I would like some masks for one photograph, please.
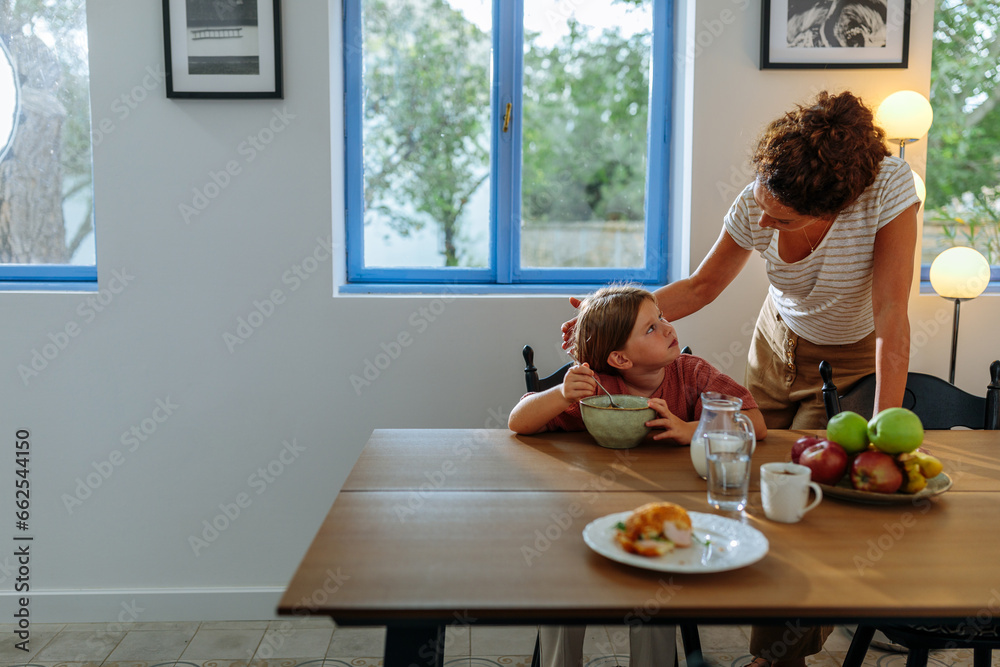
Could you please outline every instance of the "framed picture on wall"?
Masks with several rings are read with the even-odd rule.
[[[762,35],[760,68],[811,69],[844,68],[907,68],[911,0],[762,0]]]
[[[163,0],[166,89],[168,98],[283,98],[280,26],[280,0]]]

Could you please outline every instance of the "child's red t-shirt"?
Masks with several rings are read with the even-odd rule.
[[[665,368],[665,376],[662,384],[650,398],[660,398],[664,400],[673,414],[686,421],[699,421],[701,414],[701,392],[714,391],[741,399],[744,410],[758,407],[749,391],[730,377],[721,372],[702,358],[682,353],[676,361]],[[574,404],[546,425],[547,430],[580,431],[585,429],[578,402]],[[627,394],[625,384],[621,376],[598,373],[597,380],[612,394]]]

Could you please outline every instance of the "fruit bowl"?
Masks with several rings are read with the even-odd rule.
[[[940,495],[952,487],[952,479],[946,473],[941,473],[927,480],[927,486],[921,491],[914,493],[879,493],[859,490],[852,488],[849,477],[845,477],[836,485],[819,484],[825,496],[853,502],[884,505],[914,503],[917,499]]]

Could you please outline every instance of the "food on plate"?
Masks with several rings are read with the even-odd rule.
[[[679,505],[669,502],[653,502],[639,507],[623,522],[619,524],[616,539],[625,551],[643,556],[652,557],[662,556],[677,547],[689,547],[692,542],[691,520],[686,510]]]
[[[906,408],[893,407],[881,411],[868,422],[868,437],[874,448],[889,455],[911,452],[919,447],[923,441],[924,431],[922,424],[918,416]]]
[[[799,463],[799,459],[802,452],[807,448],[823,440],[824,439],[816,436],[803,436],[794,443],[791,450],[791,463]]]
[[[837,443],[850,455],[858,454],[868,448],[869,443],[868,426],[868,420],[860,414],[850,411],[843,411],[830,418],[827,425],[826,434],[827,439]]]
[[[851,465],[850,478],[853,488],[859,490],[880,493],[895,493],[903,484],[904,476],[894,457],[881,451],[869,450],[856,455]]]
[[[816,483],[832,485],[837,484],[847,471],[849,459],[847,452],[837,443],[830,440],[821,440],[821,441],[805,449],[799,457],[799,463],[809,468],[811,472],[811,480]]]

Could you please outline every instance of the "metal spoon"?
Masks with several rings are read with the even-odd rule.
[[[613,398],[610,392],[602,386],[600,382],[597,380],[596,375],[593,378],[598,387],[608,396],[610,403],[610,407],[617,409],[624,409],[624,407],[619,405],[615,403]]]

